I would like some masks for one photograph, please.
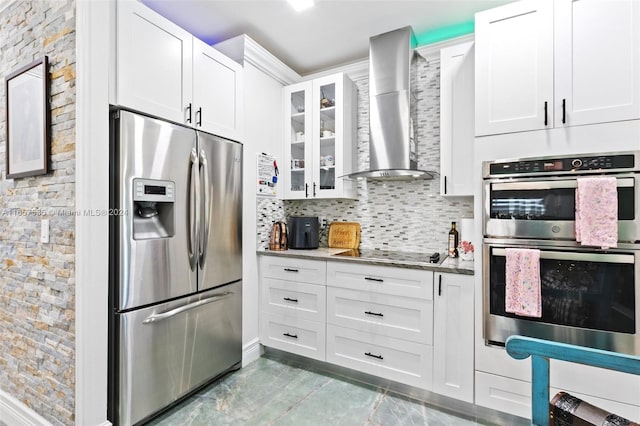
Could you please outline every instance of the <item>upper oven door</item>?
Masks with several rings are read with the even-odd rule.
[[[577,176],[570,177],[557,177],[513,179],[495,179],[485,181],[483,192],[484,214],[484,236],[489,237],[530,238],[541,239],[575,240],[575,192],[577,185]],[[640,240],[640,225],[637,213],[640,205],[640,178],[638,174],[616,174],[618,191],[618,233],[620,242],[636,242]]]

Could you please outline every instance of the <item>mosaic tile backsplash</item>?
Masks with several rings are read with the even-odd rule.
[[[329,221],[351,221],[360,222],[362,229],[360,248],[414,252],[446,251],[448,233],[452,221],[473,217],[473,197],[461,197],[453,199],[440,196],[439,178],[440,164],[440,63],[419,58],[414,66],[412,86],[414,91],[416,108],[412,111],[418,152],[418,168],[437,172],[434,180],[418,181],[376,181],[358,180],[358,200],[278,200],[259,197],[257,202],[258,248],[268,244],[270,230],[272,222],[294,216],[324,216]],[[355,81],[358,91],[358,144],[357,148],[358,170],[368,169],[369,159],[368,134],[369,112],[368,77]],[[327,230],[321,232],[320,246],[327,244]],[[455,155],[472,155],[466,152]]]

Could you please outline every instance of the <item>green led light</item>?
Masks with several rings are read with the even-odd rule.
[[[418,45],[424,45],[434,43],[472,33],[474,32],[474,21],[473,21],[463,23],[445,27],[419,34],[416,35],[416,40]]]

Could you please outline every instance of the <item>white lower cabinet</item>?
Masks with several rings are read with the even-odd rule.
[[[476,371],[476,404],[485,407],[522,417],[531,418],[531,382],[519,380],[487,373]],[[604,410],[632,420],[640,419],[640,407],[630,404],[600,397],[596,397],[571,390],[552,386],[549,391],[550,399],[559,392],[564,391],[588,403]]]
[[[266,346],[334,364],[417,388],[432,391],[467,402],[473,402],[473,276],[437,273],[437,294],[434,289],[434,272],[426,270],[349,262],[302,259],[293,257],[264,255],[260,261],[260,298],[261,343]]]
[[[334,325],[348,327],[354,329],[431,345],[433,344],[433,304],[431,300],[416,299],[333,287],[327,287],[327,322]]]
[[[260,263],[260,339],[263,345],[322,361],[325,360],[326,325],[326,261],[266,256],[261,256]]]
[[[359,331],[344,327],[340,327],[329,324],[327,328],[327,361],[339,365],[430,391],[432,387],[431,373],[432,369],[432,346],[365,332]]]
[[[434,278],[434,366],[433,390],[438,393],[468,402],[473,404],[474,362],[474,277],[470,275],[465,275],[445,273],[435,273]]]
[[[327,361],[339,365],[423,389],[432,390],[433,352],[433,272],[416,269],[327,261]]]
[[[286,315],[293,315],[298,318],[325,323],[326,295],[325,286],[320,285],[279,280],[266,277],[262,279],[261,292],[261,310],[264,312],[269,312]]]
[[[475,379],[476,397],[475,404],[481,406],[526,418],[531,418],[531,384],[528,382],[482,372],[476,371]]]
[[[325,324],[313,321],[305,320],[295,316],[281,315],[261,312],[261,341],[263,345],[322,361],[325,361]]]
[[[396,295],[424,299],[433,299],[433,272],[423,270],[388,266],[366,265],[356,263],[336,262],[327,262],[327,284],[331,286],[384,294]]]
[[[326,281],[326,262],[321,260],[301,259],[282,257],[270,257],[262,256],[260,266],[260,272],[261,276],[289,281],[325,285]]]

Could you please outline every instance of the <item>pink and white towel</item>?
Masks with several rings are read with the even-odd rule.
[[[536,249],[526,249],[506,248],[506,266],[505,271],[506,279],[505,310],[516,315],[541,318],[542,314],[541,291],[540,266],[540,250]]]
[[[590,177],[577,179],[575,214],[576,241],[583,245],[598,246],[603,248],[616,247],[618,238],[618,207],[617,186],[616,177]]]

